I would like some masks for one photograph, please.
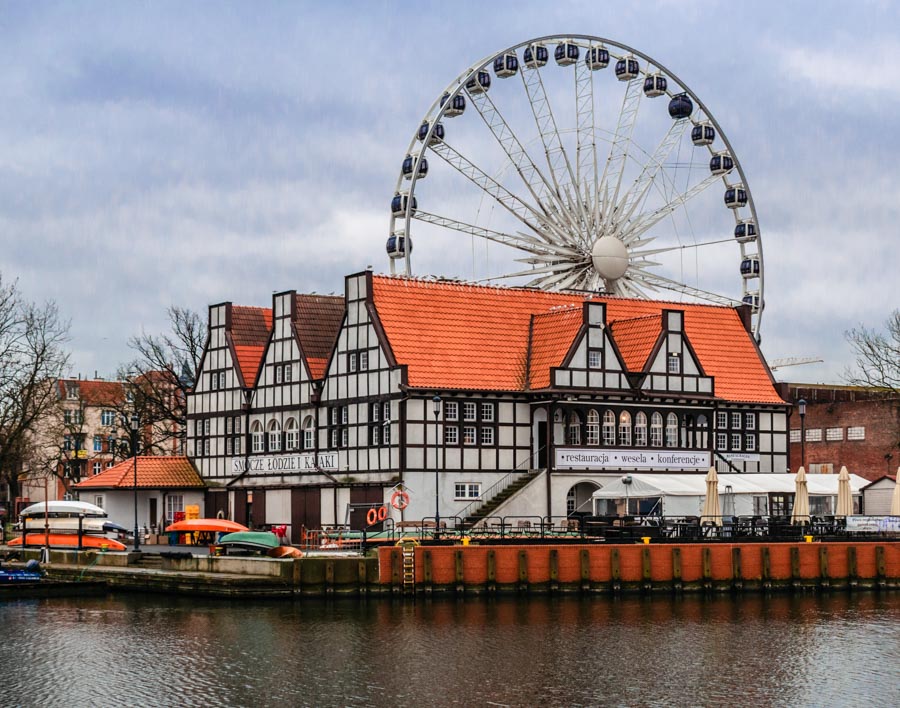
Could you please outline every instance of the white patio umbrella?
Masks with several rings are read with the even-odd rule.
[[[705,523],[711,523],[718,526],[721,525],[721,515],[719,502],[718,485],[718,477],[714,467],[710,467],[709,471],[705,479],[706,483],[706,494],[701,519],[701,525]]]
[[[849,473],[846,466],[842,466],[838,479],[838,493],[837,500],[836,515],[845,517],[853,513],[852,498]]]
[[[900,466],[898,468],[895,480],[895,487],[893,493],[891,507],[891,516],[900,516]]]
[[[807,524],[810,522],[809,509],[809,495],[805,469],[801,466],[795,478],[795,495],[791,520],[791,524]]]

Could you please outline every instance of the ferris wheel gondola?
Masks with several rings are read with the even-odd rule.
[[[403,161],[392,202],[388,250],[392,271],[411,275],[412,237],[421,233],[448,232],[507,247],[526,268],[490,275],[487,280],[518,280],[542,289],[593,291],[631,297],[678,298],[749,307],[751,328],[758,340],[763,306],[763,256],[757,216],[748,182],[731,144],[705,104],[676,75],[642,52],[603,38],[583,34],[534,38],[490,55],[466,69],[435,100],[415,131]],[[430,173],[463,186],[417,193],[419,182]],[[725,248],[739,251],[730,279],[721,277]],[[462,191],[470,190],[476,206],[468,207]],[[666,96],[669,102],[648,101],[641,111],[642,100]],[[619,105],[618,113],[603,114],[610,105]],[[618,91],[619,101],[600,100]],[[734,227],[719,224],[731,215]],[[483,218],[482,205],[488,204],[489,219]],[[697,262],[690,276],[685,263]],[[457,119],[445,129],[443,118]]]

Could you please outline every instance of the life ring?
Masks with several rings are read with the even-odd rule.
[[[391,506],[396,509],[402,511],[409,505],[410,499],[409,495],[406,491],[398,490],[393,493],[390,502]]]
[[[378,509],[377,517],[379,522],[384,521],[387,517],[388,511],[386,505],[381,505]]]
[[[373,525],[377,523],[377,510],[374,508],[370,508],[367,513],[366,518],[368,525]]]

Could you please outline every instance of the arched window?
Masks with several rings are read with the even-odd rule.
[[[696,425],[694,433],[695,443],[695,448],[705,449],[708,444],[708,429],[709,423],[707,417],[704,415],[699,415],[696,420]]]
[[[666,420],[666,432],[665,434],[667,447],[677,447],[678,443],[678,417],[673,413],[668,413]]]
[[[271,420],[268,425],[268,448],[270,452],[277,452],[281,450],[281,428],[279,422],[276,420]]]
[[[572,411],[569,416],[567,427],[567,444],[572,445],[581,445],[581,417],[576,411]]]
[[[299,431],[296,419],[292,417],[288,419],[285,425],[285,450],[290,451],[297,450],[299,446]]]
[[[681,421],[681,430],[680,443],[682,448],[688,449],[693,447],[693,439],[694,417],[691,415],[685,415]]]
[[[600,418],[598,412],[595,410],[590,410],[587,415],[586,432],[586,444],[590,446],[598,446],[600,443]]]
[[[662,417],[658,412],[654,412],[651,417],[650,436],[650,443],[651,447],[662,447],[663,443],[663,422]]]
[[[615,445],[616,437],[616,417],[612,410],[606,410],[603,415],[602,432],[603,444],[607,446],[611,446]]]
[[[619,445],[624,446],[631,446],[632,442],[632,419],[630,413],[627,411],[622,411],[619,416]]]
[[[251,426],[251,434],[252,452],[257,453],[264,451],[264,439],[262,427],[259,421],[254,421]]]
[[[647,422],[647,417],[645,413],[639,412],[635,417],[635,426],[634,430],[635,440],[635,445],[641,447],[646,447],[648,439]]]
[[[303,450],[312,450],[315,446],[314,435],[315,437],[315,425],[312,416],[305,416],[303,423]]]

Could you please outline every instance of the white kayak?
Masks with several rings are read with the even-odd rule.
[[[86,502],[78,501],[60,501],[38,502],[30,505],[21,511],[19,515],[25,517],[51,516],[62,517],[71,516],[77,518],[81,513],[88,517],[106,517],[107,513],[103,508]]]

